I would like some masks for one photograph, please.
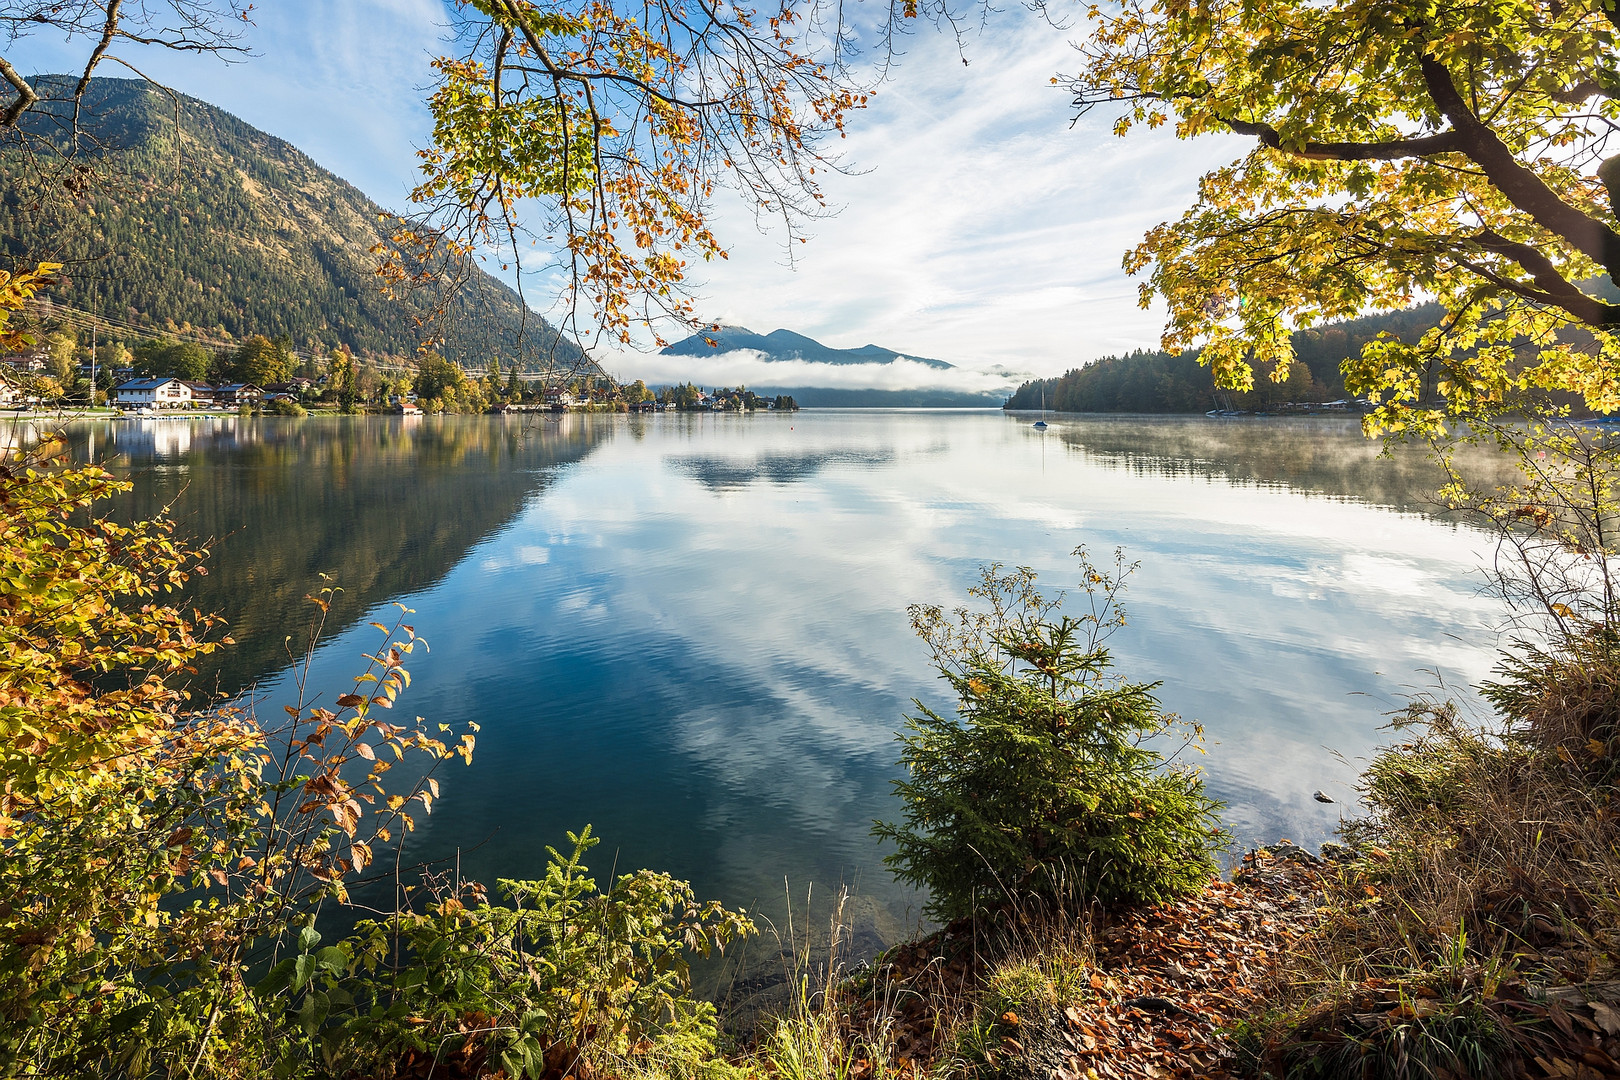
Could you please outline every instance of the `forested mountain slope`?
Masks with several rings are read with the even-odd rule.
[[[15,147],[0,155],[0,255],[7,264],[45,259],[66,263],[63,283],[50,292],[54,301],[159,333],[185,325],[219,336],[286,335],[299,350],[343,344],[360,355],[410,355],[419,341],[415,318],[431,310],[427,296],[392,300],[381,293],[370,248],[387,235],[393,219],[362,193],[288,144],[209,104],[180,95],[178,114],[170,96],[137,80],[95,79],[84,110],[100,179],[71,194],[63,187],[60,163],[47,154],[30,164]],[[583,354],[522,304],[514,290],[481,273],[454,303],[440,351],[453,360],[481,366],[493,355],[526,368],[572,365]],[[47,104],[29,115],[35,133],[62,143],[62,126]],[[43,77],[47,98],[56,78]]]
[[[1257,374],[1254,390],[1247,393],[1217,392],[1209,369],[1199,365],[1196,351],[1175,356],[1159,351],[1139,351],[1123,356],[1106,356],[1056,378],[1032,380],[1021,385],[1007,402],[1008,409],[1041,409],[1078,412],[1191,413],[1220,408],[1256,409],[1293,401],[1324,401],[1342,397],[1346,392],[1339,366],[1342,359],[1359,354],[1363,345],[1383,331],[1412,342],[1442,316],[1438,305],[1424,305],[1400,311],[1384,313],[1295,332],[1291,337],[1297,360],[1288,380],[1279,385]]]

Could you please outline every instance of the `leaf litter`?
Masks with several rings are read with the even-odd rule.
[[[888,1061],[855,1060],[850,1080],[900,1076],[980,1075],[1019,1080],[1222,1080],[1259,1074],[1254,1048],[1240,1048],[1237,1030],[1273,1009],[1288,952],[1318,927],[1334,868],[1314,854],[1286,841],[1247,853],[1230,881],[1213,880],[1202,892],[1175,902],[1100,915],[1090,926],[1091,957],[1075,991],[1027,1015],[1010,1008],[995,1019],[979,1061],[963,1060],[959,1039],[997,959],[968,919],[888,952],[841,1004],[841,1025],[850,1044],[873,1046],[872,1031],[887,1027]],[[1512,973],[1485,992],[1479,979],[1461,973],[1450,997],[1472,995],[1511,1032],[1512,1046],[1496,1064],[1501,1076],[1577,1080],[1620,1077],[1620,982],[1592,982],[1550,987]],[[1295,1048],[1318,1049],[1354,1041],[1366,1045],[1404,1025],[1419,1024],[1442,1008],[1433,988],[1371,978],[1353,986],[1337,1006],[1324,1005],[1302,1017],[1292,1032]],[[1410,1073],[1440,1080],[1461,1080],[1466,1074],[1439,1067]]]
[[[1274,979],[1278,954],[1313,926],[1322,898],[1320,861],[1302,849],[1286,843],[1248,853],[1231,881],[1213,880],[1201,893],[1170,903],[1100,917],[1092,926],[1093,959],[1080,993],[1040,1016],[1004,1012],[995,1028],[1002,1041],[984,1054],[990,1072],[1046,1080],[1109,1080],[1231,1076],[1238,1060],[1227,1033],[1233,1023],[1257,1010]],[[896,1027],[891,1062],[857,1062],[856,1080],[889,1070],[922,1074],[944,1066],[950,1028],[959,1022],[992,958],[976,953],[973,927],[964,920],[922,940],[890,951],[845,1019],[852,1033],[870,1025],[885,1002]]]

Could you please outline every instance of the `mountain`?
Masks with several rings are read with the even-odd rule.
[[[699,360],[741,351],[755,352],[768,370],[770,364],[796,362],[834,365],[847,370],[824,380],[838,385],[805,385],[816,377],[797,372],[783,375],[780,384],[763,374],[750,382],[750,388],[763,395],[791,395],[799,405],[811,407],[980,408],[1001,406],[1004,394],[954,389],[947,378],[933,385],[901,389],[875,389],[885,381],[888,366],[903,360],[943,373],[969,374],[946,362],[902,353],[873,344],[851,349],[832,348],[802,334],[780,328],[764,336],[741,326],[721,326],[716,330],[693,335],[661,350],[664,355],[691,357]],[[850,384],[861,380],[863,367],[871,374],[874,387],[864,388]],[[690,378],[701,378],[701,365],[695,363]]]
[[[177,99],[136,79],[94,79],[86,95],[86,145],[94,148],[99,179],[73,191],[55,173],[63,159],[50,153],[30,156],[9,141],[0,152],[0,265],[53,261],[65,263],[64,281],[48,294],[53,301],[160,334],[184,324],[216,336],[286,335],[299,349],[342,344],[361,355],[410,355],[419,341],[415,320],[431,311],[427,297],[389,299],[380,293],[371,247],[387,237],[393,218],[355,188],[288,144],[207,103],[179,94]],[[574,365],[584,354],[526,307],[512,289],[480,271],[452,305],[441,352],[453,360],[481,366],[493,355],[527,369]],[[25,115],[30,134],[64,147],[63,102],[48,101]],[[62,77],[42,76],[43,98],[69,94]]]
[[[741,326],[721,326],[718,330],[692,335],[663,349],[663,354],[697,356],[716,355],[739,350],[751,350],[761,353],[765,359],[776,361],[802,361],[843,365],[868,364],[886,364],[903,359],[941,370],[952,369],[954,365],[938,360],[904,354],[873,344],[851,349],[838,349],[827,346],[807,336],[782,328],[762,336]]]

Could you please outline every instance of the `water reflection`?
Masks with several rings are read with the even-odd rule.
[[[1385,452],[1381,443],[1361,438],[1357,418],[1227,418],[1206,423],[1181,417],[1147,417],[1066,417],[1052,422],[1050,434],[1097,463],[1145,474],[1207,478],[1233,484],[1285,487],[1296,492],[1335,495],[1414,512],[1435,511],[1434,493],[1442,478],[1426,447],[1400,444]],[[1493,452],[1467,448],[1459,459],[1487,490],[1516,479],[1511,460]]]
[[[1112,642],[1123,673],[1162,681],[1166,706],[1205,723],[1215,742],[1206,767],[1240,840],[1325,838],[1341,809],[1311,800],[1317,787],[1343,797],[1389,706],[1432,670],[1462,686],[1487,672],[1495,608],[1475,588],[1486,536],[1412,512],[1436,474],[1415,458],[1380,459],[1350,423],[1107,419],[1059,420],[1045,436],[1001,415],[812,411],[791,416],[581,417],[538,429],[493,419],[222,422],[189,430],[99,427],[139,484],[123,513],[147,513],[169,499],[195,532],[225,537],[198,600],[226,612],[243,642],[222,680],[236,686],[264,676],[271,697],[286,686],[277,650],[318,570],[336,571],[348,587],[344,625],[393,598],[405,599],[434,649],[417,661],[407,707],[436,721],[482,724],[475,766],[444,775],[445,796],[411,842],[413,856],[459,856],[463,871],[487,880],[537,874],[547,845],[588,821],[607,839],[598,869],[650,865],[692,879],[701,893],[744,904],[847,882],[863,890],[863,941],[891,939],[915,913],[917,898],[890,881],[867,831],[872,818],[893,816],[894,734],[914,697],[949,708],[905,617],[908,603],[958,601],[984,560],[1030,565],[1056,586],[1074,581],[1073,547],[1123,547],[1143,564],[1130,593],[1131,625]],[[362,626],[336,636],[315,659],[315,684],[338,686],[373,640]]]
[[[892,452],[880,449],[865,451],[841,449],[815,453],[762,453],[745,457],[715,455],[670,457],[668,465],[717,491],[736,490],[761,482],[784,484],[807,480],[831,465],[850,464],[862,466],[884,466],[893,462]]]
[[[527,500],[551,481],[551,470],[584,457],[604,432],[573,417],[563,424],[405,417],[288,419],[221,417],[97,422],[72,428],[73,454],[130,474],[136,490],[113,511],[122,520],[150,517],[168,506],[185,534],[213,547],[208,576],[194,579],[189,604],[225,615],[238,645],[200,668],[201,682],[231,694],[286,663],[286,638],[304,641],[313,609],[302,599],[329,584],[341,586],[328,619],[328,633],[342,630],[380,603],[407,596],[440,580],[474,544],[516,517]]]

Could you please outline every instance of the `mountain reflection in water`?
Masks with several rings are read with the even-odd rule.
[[[322,418],[303,423],[267,418],[218,417],[77,424],[72,431],[72,453],[130,473],[136,488],[113,512],[119,520],[145,519],[169,506],[183,536],[213,543],[208,575],[194,578],[188,604],[225,615],[237,645],[199,664],[199,682],[232,694],[287,663],[286,640],[305,641],[314,607],[302,599],[329,584],[339,586],[326,625],[329,634],[354,623],[378,604],[406,596],[443,578],[478,541],[511,521],[549,478],[550,470],[584,457],[604,432],[583,423],[422,423],[418,417]]]
[[[457,857],[463,873],[483,879],[535,876],[565,831],[590,822],[604,839],[593,868],[652,866],[692,880],[700,894],[779,912],[786,880],[796,896],[850,882],[860,890],[862,942],[891,941],[915,915],[917,897],[891,881],[867,832],[872,818],[893,816],[894,734],[914,699],[951,708],[907,622],[908,603],[960,603],[981,562],[1032,565],[1054,589],[1074,585],[1076,544],[1104,557],[1117,544],[1142,565],[1127,596],[1131,624],[1110,642],[1121,674],[1162,683],[1165,706],[1206,725],[1212,744],[1203,765],[1239,840],[1324,840],[1352,796],[1349,784],[1401,694],[1438,676],[1461,688],[1488,672],[1496,607],[1477,590],[1488,535],[1419,513],[1440,474],[1417,453],[1381,458],[1350,421],[1058,417],[1044,434],[999,413],[827,411],[780,415],[567,416],[560,421],[511,418],[329,418],[98,423],[74,428],[74,450],[128,472],[137,487],[117,513],[144,517],[167,503],[192,535],[222,537],[193,600],[227,616],[240,643],[211,674],[228,690],[257,683],[270,709],[290,692],[283,640],[307,624],[306,595],[330,572],[345,589],[311,671],[313,685],[338,689],[376,640],[364,623],[400,599],[433,650],[412,660],[413,685],[401,706],[437,722],[481,724],[475,764],[441,774],[444,795],[410,841],[410,857]],[[1342,801],[1326,807],[1310,797],[1320,787]]]

